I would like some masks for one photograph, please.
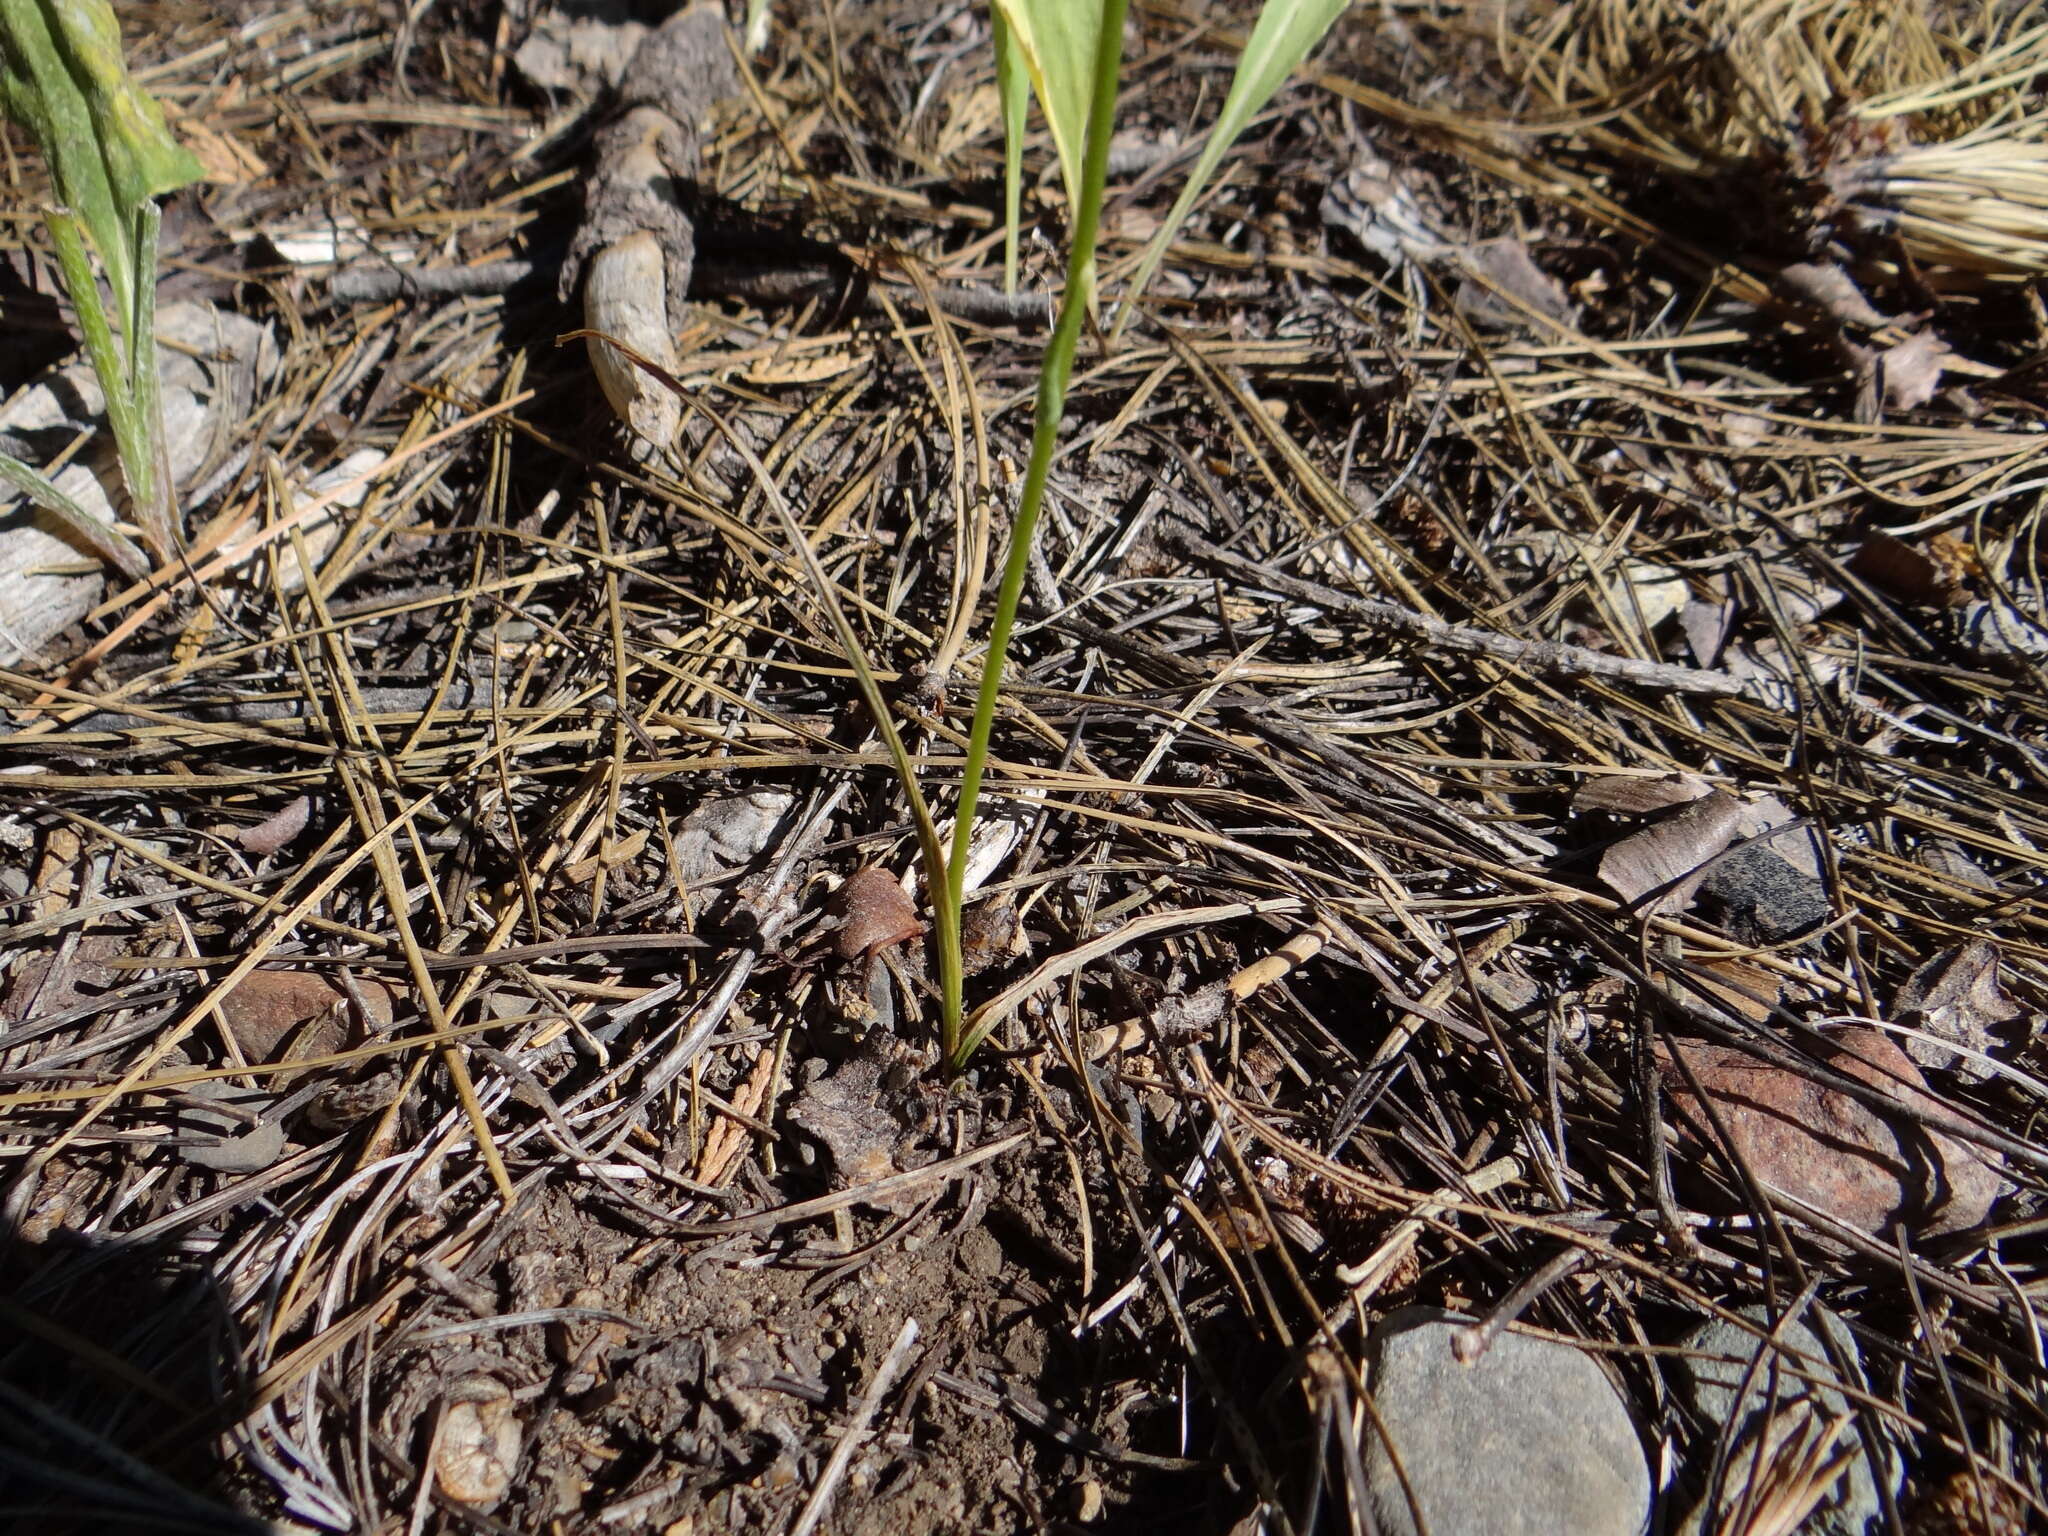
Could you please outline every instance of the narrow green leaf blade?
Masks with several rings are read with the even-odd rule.
[[[1031,87],[1029,72],[1000,5],[991,9],[991,25],[995,70],[1005,132],[1005,217],[1004,284],[1006,293],[1015,293],[1018,280],[1022,177],[1022,152]]]
[[[149,572],[148,556],[114,528],[88,512],[45,475],[12,456],[0,452],[0,483],[19,493],[36,506],[58,518],[67,528],[89,544],[98,554],[130,578],[139,580]]]
[[[1007,25],[1011,41],[1038,98],[1058,155],[1071,209],[1078,206],[1097,51],[1102,21],[1102,0],[992,0]]]
[[[1312,50],[1348,5],[1348,0],[1267,0],[1241,57],[1229,93],[1199,157],[1171,211],[1148,246],[1119,311],[1115,332],[1120,332],[1175,236],[1223,157],[1250,122]]]

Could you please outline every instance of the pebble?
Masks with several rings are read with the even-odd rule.
[[[1738,1420],[1735,1401],[1751,1360],[1766,1341],[1739,1325],[1717,1319],[1702,1325],[1681,1342],[1689,1354],[1677,1357],[1688,1399],[1705,1426],[1732,1436],[1738,1453],[1758,1429],[1772,1395],[1769,1361],[1757,1368]],[[1802,1536],[1862,1536],[1877,1529],[1882,1510],[1869,1461],[1853,1419],[1838,1434],[1837,1445],[1854,1452],[1854,1459],[1829,1496],[1800,1525]],[[1779,1336],[1780,1367],[1790,1367],[1799,1356],[1798,1368],[1820,1378],[1840,1379],[1824,1345],[1805,1320],[1786,1327]],[[1840,1390],[1810,1383],[1780,1368],[1774,1400],[1786,1405],[1803,1395],[1816,1395],[1822,1412],[1829,1416],[1849,1413],[1849,1405]],[[1816,1306],[1808,1309],[1804,1319],[1817,1319],[1854,1368],[1853,1384],[1864,1387],[1859,1354],[1849,1328],[1836,1315]],[[1755,1305],[1737,1309],[1737,1313],[1768,1334],[1773,1325],[1767,1308]],[[1697,1472],[1703,1481],[1711,1468],[1715,1440],[1702,1437]],[[1904,1469],[1893,1456],[1886,1472],[1895,1493]]]
[[[1536,1536],[1568,1531],[1577,1536],[1636,1536],[1647,1528],[1652,1487],[1640,1438],[1620,1395],[1592,1355],[1568,1345],[1507,1331],[1470,1366],[1458,1362],[1452,1346],[1470,1320],[1437,1309],[1416,1307],[1391,1313],[1375,1331],[1370,1348],[1370,1384],[1375,1402],[1430,1531],[1468,1536]],[[1418,1530],[1385,1442],[1373,1432],[1365,1455],[1366,1488],[1379,1529],[1387,1536],[1406,1536]]]
[[[1880,1113],[1856,1098],[1813,1081],[1807,1072],[1775,1066],[1741,1051],[1703,1042],[1659,1043],[1660,1067],[1674,1112],[1673,1123],[1687,1156],[1711,1155],[1718,1133],[1698,1108],[1680,1058],[1712,1103],[1720,1126],[1757,1180],[1847,1226],[1886,1239],[1902,1228],[1923,1238],[1958,1231],[1984,1221],[2004,1188],[1997,1168],[1970,1143],[1899,1115]],[[1855,1027],[1831,1035],[1823,1064],[1939,1119],[1953,1113],[1929,1091],[1917,1066],[1886,1034]]]

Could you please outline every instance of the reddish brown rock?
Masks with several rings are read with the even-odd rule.
[[[258,969],[239,982],[220,1003],[221,1012],[245,1059],[254,1062],[299,1059],[335,1053],[361,1041],[348,994],[321,974]],[[381,982],[364,979],[358,983],[372,1033],[388,1027],[392,1021],[393,992]]]
[[[1883,1114],[1849,1095],[1733,1049],[1696,1042],[1676,1042],[1659,1046],[1660,1070],[1681,1140],[1696,1152],[1718,1141],[1672,1054],[1677,1052],[1710,1101],[1736,1152],[1763,1186],[1802,1201],[1845,1225],[1885,1238],[1899,1229],[1929,1237],[1975,1225],[1986,1217],[2001,1188],[1997,1169],[1972,1145],[1900,1114]],[[1824,1064],[1928,1115],[1953,1121],[1953,1114],[1927,1091],[1921,1072],[1889,1036],[1874,1030],[1852,1029],[1833,1035]]]

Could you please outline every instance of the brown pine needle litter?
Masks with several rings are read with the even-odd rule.
[[[2048,8],[2036,3],[1933,5],[1924,0],[1569,0],[1526,32],[1502,30],[1502,57],[1542,104],[1581,123],[1587,140],[1661,171],[1722,184],[1751,217],[1783,215],[1814,251],[1839,238],[1861,249],[1890,240],[1921,266],[2018,280],[2048,271],[2048,96],[2041,88],[2041,60],[2048,43]]]
[[[35,557],[78,615],[42,648],[0,660],[0,1524],[43,1532],[860,1533],[1044,1530],[1330,1533],[1389,1527],[1372,1348],[1397,1307],[1454,1309],[1475,1368],[1545,1340],[1597,1362],[1659,1478],[1659,1529],[1806,1529],[1872,1467],[1879,1530],[2015,1532],[2048,1522],[2048,1136],[2048,313],[2041,296],[2043,5],[1359,5],[1231,155],[1116,349],[1084,345],[976,833],[967,1002],[991,1034],[965,1075],[940,1070],[909,808],[819,584],[828,583],[933,805],[950,806],[1058,262],[1027,241],[1021,302],[1001,293],[1001,133],[980,5],[776,5],[739,95],[704,113],[696,275],[673,342],[681,436],[664,454],[625,441],[555,290],[606,98],[582,6],[145,2],[121,8],[135,65],[215,178],[167,208],[165,304],[216,305],[270,333],[273,361],[205,423],[205,461],[182,491],[190,564],[130,585],[63,545]],[[1137,7],[1101,272],[1111,295],[1166,211],[1163,176],[1225,88],[1247,11],[1161,0]],[[50,433],[6,415],[71,345],[32,218],[0,219],[0,434]],[[1701,1407],[1686,1382],[1711,1317],[1762,1343],[1749,1429]],[[1792,1350],[1780,1319],[1832,1311],[1858,1359]],[[47,195],[35,156],[7,142],[7,206]],[[1026,213],[1057,236],[1057,175],[1036,175]],[[0,574],[0,650],[23,630]],[[849,933],[856,896],[889,920]]]

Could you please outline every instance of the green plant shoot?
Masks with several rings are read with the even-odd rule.
[[[1030,76],[1000,6],[991,11],[991,30],[995,68],[1005,132],[1005,217],[1004,284],[1006,294],[1017,291],[1021,216],[1022,151],[1030,92]]]
[[[1225,153],[1330,28],[1350,0],[1267,0],[1248,40],[1219,116],[1208,134],[1203,150],[1167,217],[1149,243],[1121,303],[1111,339],[1115,342],[1176,234],[1185,221]]]
[[[154,198],[199,179],[198,160],[169,133],[157,103],[134,85],[123,60],[118,27],[108,0],[0,0],[0,109],[29,132],[45,157],[59,204],[46,215],[60,271],[101,389],[135,515],[159,560],[170,557],[178,543],[159,398],[154,340],[156,256],[160,217]],[[10,459],[0,475],[73,526],[123,568],[135,573],[135,547],[90,518],[35,470]],[[113,301],[111,320],[88,254],[89,243]]]
[[[970,735],[943,892],[934,899],[947,905],[950,922],[936,925],[958,935],[969,845],[1007,649],[1015,620],[1083,321],[1094,299],[1094,262],[1116,101],[1127,0],[996,0],[1050,122],[1059,115],[1063,126],[1054,129],[1074,206],[1062,303],[1042,364],[1035,405],[1033,443],[994,616]],[[942,961],[942,1045],[950,1064],[959,1069],[981,1040],[960,1037],[964,1006],[960,966]],[[1086,33],[1094,49],[1079,83],[1058,71],[1080,69],[1069,27]],[[1058,80],[1058,107],[1048,105],[1048,80]],[[1086,109],[1077,122],[1076,101],[1085,95]]]
[[[1084,319],[1096,303],[1096,251],[1116,101],[1127,0],[992,0],[992,26],[996,72],[1007,136],[1005,282],[1014,288],[1026,85],[1036,95],[1055,146],[1071,210],[1066,279],[1059,314],[1042,363],[1036,398],[1032,449],[1001,582],[968,745],[943,894],[934,898],[943,920],[935,924],[941,946],[960,933],[967,855],[1003,672]],[[1345,8],[1346,0],[1267,0],[1239,63],[1232,86],[1193,173],[1144,257],[1129,298],[1137,298],[1223,155]],[[963,1038],[962,968],[956,956],[942,954],[942,1044],[956,1070],[971,1056],[994,1019]]]

